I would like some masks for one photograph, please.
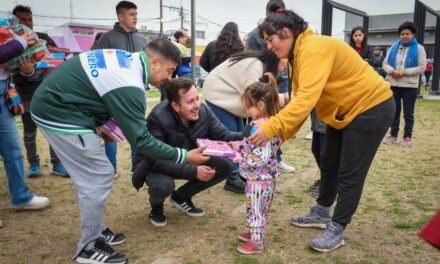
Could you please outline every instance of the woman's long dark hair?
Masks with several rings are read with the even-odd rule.
[[[231,64],[228,66],[231,66],[241,60],[248,58],[255,58],[260,60],[263,64],[263,73],[269,72],[274,74],[276,76],[278,72],[278,69],[279,59],[275,54],[268,50],[259,51],[247,50],[249,51],[245,51],[237,53],[232,55],[230,59]]]
[[[366,32],[364,28],[360,26],[357,26],[353,28],[350,35],[350,40],[349,42],[350,46],[356,49],[356,44],[353,38],[353,36],[356,31],[360,31],[364,34],[364,38],[361,44],[363,49],[367,48],[367,42],[368,40]]]
[[[293,12],[294,11],[281,9],[276,11],[272,14],[266,17],[264,21],[257,27],[259,27],[260,37],[264,39],[263,32],[264,32],[268,35],[273,35],[275,34],[284,40],[285,36],[281,33],[283,28],[288,28],[292,33],[295,38],[301,33],[307,30],[308,24],[302,17]]]
[[[227,59],[231,55],[240,51],[244,48],[239,35],[238,25],[233,22],[228,22],[223,28],[216,41],[215,50],[215,56],[220,59]]]

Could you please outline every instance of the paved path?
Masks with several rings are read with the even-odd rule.
[[[440,100],[440,95],[427,95],[422,98],[426,99],[435,100]]]

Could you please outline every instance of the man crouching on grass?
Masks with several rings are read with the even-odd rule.
[[[148,187],[151,210],[149,217],[152,224],[156,226],[165,226],[167,221],[164,211],[164,200],[171,195],[170,199],[171,203],[188,215],[194,217],[200,217],[204,215],[204,211],[193,204],[192,199],[196,194],[219,183],[228,177],[232,170],[232,163],[228,158],[212,156],[209,161],[201,165],[181,164],[173,164],[149,158],[139,153],[135,160],[135,170],[133,176],[133,186],[138,189],[142,187],[145,181]],[[230,141],[241,140],[243,136],[238,132],[231,132],[221,123],[206,105],[201,103],[198,93],[191,80],[187,78],[179,78],[172,80],[166,84],[167,99],[155,107],[147,118],[148,128],[151,134],[165,143],[177,148],[185,148],[189,150],[197,148],[196,139],[206,139],[224,141]],[[183,179],[188,181],[175,191],[174,179]]]

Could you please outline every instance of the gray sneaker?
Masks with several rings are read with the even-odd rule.
[[[391,136],[392,135],[388,136],[381,142],[384,144],[390,145],[392,144],[396,144],[397,142],[397,137]]]
[[[328,252],[333,250],[345,244],[345,242],[343,238],[343,234],[344,228],[339,224],[334,222],[330,222],[332,223],[328,224],[324,232],[320,235],[316,237],[311,241],[310,245],[314,250],[322,252]]]
[[[291,223],[296,226],[303,227],[314,227],[318,228],[325,229],[328,223],[330,223],[330,217],[329,213],[324,210],[317,207],[317,205],[315,205],[310,208],[310,212],[307,214],[303,216],[295,216],[291,218]]]

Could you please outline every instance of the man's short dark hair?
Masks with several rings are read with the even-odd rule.
[[[16,6],[15,6],[12,12],[16,17],[17,13],[19,13],[23,12],[24,13],[28,13],[32,14],[31,8],[28,6],[18,5]]]
[[[285,4],[283,0],[269,0],[266,6],[266,12],[272,12],[272,13],[276,11],[276,10],[280,8],[285,9]]]
[[[119,14],[125,10],[128,9],[137,9],[137,7],[133,2],[127,1],[120,1],[116,6],[116,13]]]
[[[416,34],[417,32],[417,28],[415,23],[413,22],[412,22],[409,21],[405,22],[399,26],[398,30],[399,36],[403,30],[406,29],[410,30],[413,34]]]
[[[170,103],[173,102],[179,103],[180,100],[180,96],[179,92],[180,90],[184,90],[184,94],[185,93],[190,90],[193,86],[193,82],[188,78],[182,77],[178,78],[173,79],[165,84],[166,88],[167,98]]]
[[[152,53],[156,54],[167,60],[171,60],[177,64],[181,64],[181,57],[179,49],[173,43],[168,40],[159,38],[154,40],[149,43],[146,49],[146,52],[148,56]]]

